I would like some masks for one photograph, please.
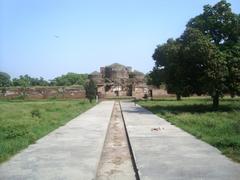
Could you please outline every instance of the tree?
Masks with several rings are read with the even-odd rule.
[[[65,75],[63,75],[59,77],[57,77],[51,81],[51,84],[57,86],[63,86],[80,85],[84,85],[88,77],[88,75],[86,74],[69,73],[68,73]]]
[[[49,82],[43,79],[45,78],[41,77],[39,78],[30,78],[30,82],[31,86],[48,86],[49,84]]]
[[[10,75],[4,72],[0,72],[0,84],[1,92],[4,96],[6,92],[6,87],[10,86],[11,85],[11,81],[10,77],[11,79]]]
[[[180,100],[182,95],[186,94],[186,88],[183,75],[183,70],[181,67],[181,60],[179,54],[180,46],[182,45],[177,41],[179,40],[168,39],[167,43],[160,45],[156,48],[154,53],[152,57],[155,61],[155,66],[151,76],[153,83],[159,84],[160,78],[159,73],[162,71],[164,78],[166,82],[166,85],[168,92],[175,93],[176,93],[177,100]]]
[[[10,86],[11,82],[11,80],[9,79],[11,79],[10,75],[4,72],[0,72],[0,87],[6,87]]]
[[[236,42],[239,40],[240,30],[240,22],[239,15],[236,14],[232,12],[231,8],[231,4],[226,2],[226,0],[222,0],[213,6],[209,5],[205,5],[204,8],[204,12],[201,14],[192,19],[188,22],[187,27],[195,28],[200,30],[203,34],[207,35],[216,46],[220,47],[224,46],[230,42]]]
[[[216,45],[226,58],[225,59],[225,63],[227,64],[228,76],[225,84],[232,96],[239,93],[240,86],[239,82],[240,76],[240,55],[239,51],[240,37],[240,16],[232,12],[231,8],[231,4],[224,0],[222,0],[213,6],[208,5],[204,6],[204,12],[192,19],[188,22],[187,27],[195,28],[201,31],[205,35],[209,37],[211,42]]]
[[[35,78],[28,76],[30,75],[25,75],[23,76],[19,76],[19,78],[14,78],[12,81],[13,86],[26,86],[24,85],[29,86],[47,86],[49,85],[48,81],[44,80],[45,79],[41,77],[39,78]]]
[[[239,42],[229,48],[226,48],[224,51],[224,52],[226,55],[226,60],[228,72],[227,83],[229,91],[232,97],[233,97],[236,95],[240,95],[240,42]]]
[[[212,96],[213,100],[213,107],[217,108],[219,104],[219,97],[222,96],[225,89],[225,83],[227,75],[227,67],[225,59],[225,56],[219,49],[215,44],[212,44],[210,39],[197,29],[187,28],[186,30],[180,38],[180,41],[182,45],[180,51],[182,62],[182,66],[185,70],[185,76],[188,85],[193,93],[202,94],[207,93]]]
[[[91,78],[90,80],[86,82],[85,86],[86,96],[88,98],[91,103],[92,103],[92,100],[95,99],[97,92],[97,88],[95,83]]]
[[[13,79],[13,83],[16,84],[18,85],[16,86],[21,86],[22,96],[24,100],[27,95],[26,90],[27,92],[27,86],[28,88],[31,84],[31,77],[28,75],[21,76],[23,75],[19,76],[19,79]]]
[[[148,86],[149,85],[153,85],[157,87],[161,87],[159,86],[166,81],[165,72],[164,68],[160,69],[156,68],[155,66],[152,71],[150,71],[146,76]]]
[[[153,78],[156,78],[155,82],[159,82],[159,76],[155,75],[158,70],[164,68],[165,79],[168,91],[176,92],[177,97],[190,95],[194,93],[199,95],[208,93],[213,98],[213,107],[217,108],[219,104],[219,97],[223,96],[223,94],[227,89],[233,97],[236,94],[240,94],[240,19],[240,15],[234,14],[231,9],[231,5],[224,0],[221,0],[220,2],[213,6],[208,5],[204,6],[204,12],[189,21],[186,29],[182,36],[176,40],[170,39],[165,44],[158,46],[153,55],[153,59],[155,60],[155,70]]]

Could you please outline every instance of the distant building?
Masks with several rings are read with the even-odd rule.
[[[96,82],[97,86],[98,95],[101,97],[128,96],[132,96],[138,98],[138,99],[143,98],[149,96],[149,89],[146,83],[144,73],[137,71],[132,71],[132,67],[126,66],[116,63],[113,64],[105,67],[101,67],[99,72],[95,71],[89,75],[89,78],[94,80]]]

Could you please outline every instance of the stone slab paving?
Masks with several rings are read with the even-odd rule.
[[[220,151],[208,144],[200,140],[171,124],[165,120],[153,114],[147,110],[131,102],[122,101],[121,104],[122,110],[134,156],[139,175],[141,180],[240,180],[240,164],[234,162],[222,155]]]
[[[37,141],[37,142],[13,157],[8,161],[0,165],[0,179],[17,180],[23,180],[34,179],[39,180],[54,179],[63,180],[61,179],[82,180],[90,180],[95,178],[98,164],[101,154],[109,122],[111,115],[114,102],[112,101],[106,101],[101,103],[67,123],[66,125],[59,128]]]

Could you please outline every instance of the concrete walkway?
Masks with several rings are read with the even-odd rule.
[[[132,164],[131,155],[129,149],[125,130],[119,103],[117,101],[114,106],[114,108],[108,129],[108,132],[105,140],[105,144],[103,150],[101,160],[100,159],[97,175],[97,180],[136,180],[135,175],[134,169]]]
[[[98,162],[99,162],[106,134],[108,125],[111,115],[114,102],[112,100],[107,102],[103,102],[86,112],[71,121],[64,126],[61,127],[44,137],[15,156],[8,161],[0,165],[0,179],[22,180],[35,179],[43,180],[52,179],[67,179],[90,180],[95,178]]]
[[[223,155],[215,148],[199,140],[187,133],[139,106],[135,106],[132,102],[121,102],[124,119],[126,124],[129,137],[139,174],[141,180],[217,180],[240,180],[240,164],[234,163]]]

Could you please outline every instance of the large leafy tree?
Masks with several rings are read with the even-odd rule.
[[[203,34],[209,37],[211,42],[216,45],[223,54],[225,54],[228,73],[227,81],[225,81],[227,87],[229,91],[232,95],[239,94],[240,85],[239,81],[240,77],[240,53],[239,49],[240,39],[240,15],[233,13],[231,9],[231,4],[224,0],[222,0],[213,6],[208,5],[204,6],[204,12],[201,14],[193,18],[188,22],[187,27],[195,28],[200,30]]]
[[[186,95],[186,86],[184,76],[183,78],[184,73],[184,69],[182,69],[181,64],[181,59],[179,55],[179,52],[181,44],[176,40],[172,39],[168,39],[167,43],[160,45],[156,48],[154,53],[152,57],[155,61],[155,66],[153,70],[153,72],[151,72],[152,76],[152,78],[151,76],[153,82],[159,83],[159,72],[163,73],[164,72],[165,73],[161,75],[165,78],[166,85],[168,92],[175,93],[176,93],[177,99],[179,101],[182,95]]]
[[[213,99],[213,107],[217,109],[219,102],[219,98],[223,93],[225,89],[225,83],[227,75],[227,67],[225,59],[225,55],[221,52],[219,50],[217,46],[211,43],[210,39],[197,29],[187,28],[179,40],[181,44],[180,54],[182,62],[181,66],[184,68],[184,76],[186,83],[189,87],[192,93],[202,94],[207,93],[211,95]]]
[[[213,6],[209,5],[205,5],[204,8],[204,12],[201,14],[193,18],[188,22],[187,27],[195,28],[200,30],[203,33],[211,38],[212,42],[219,47],[224,46],[230,42],[237,42],[239,39],[240,32],[239,15],[236,14],[232,12],[231,8],[231,4],[229,2],[228,4],[226,0],[222,0]]]

